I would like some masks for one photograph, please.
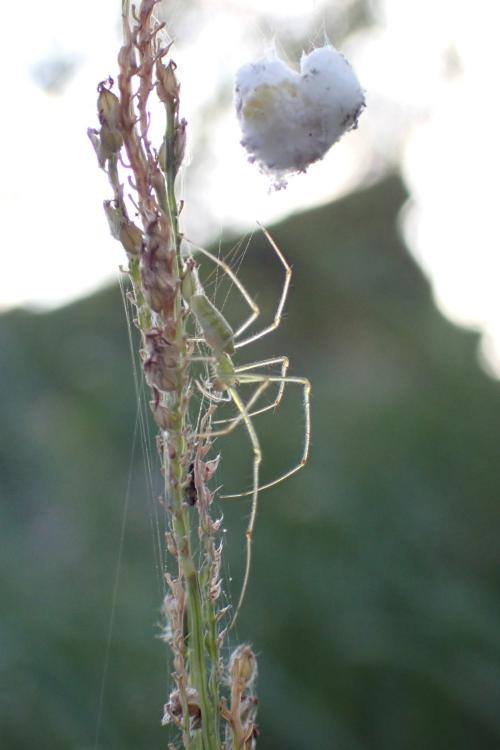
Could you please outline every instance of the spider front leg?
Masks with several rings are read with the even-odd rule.
[[[284,306],[287,298],[292,276],[292,269],[286,260],[283,254],[270,234],[264,226],[259,224],[263,232],[285,270],[285,277],[279,302],[274,317],[273,322],[259,332],[256,333],[239,342],[235,343],[235,349],[240,348],[252,342],[257,340],[278,328],[281,322]],[[235,334],[236,339],[242,332],[241,328]]]
[[[248,291],[227,263],[207,250],[187,240],[194,250],[201,253],[222,269],[234,284],[250,308],[252,313],[236,330],[234,334],[235,344],[235,349],[240,348],[266,335],[279,327],[282,319],[282,315],[288,294],[292,275],[292,269],[274,240],[266,228],[259,224],[262,231],[277,256],[285,271],[285,276],[277,308],[272,323],[256,333],[240,341],[236,341],[244,332],[260,315],[260,309]],[[199,337],[191,340],[196,341],[204,341]]]
[[[241,415],[244,422],[252,445],[253,455],[253,470],[252,474],[253,482],[253,487],[251,493],[252,498],[250,516],[245,534],[246,540],[246,559],[243,580],[239,598],[231,624],[233,628],[244,600],[250,575],[251,565],[253,534],[257,512],[258,502],[259,469],[262,458],[262,453],[259,440],[251,419],[248,415],[246,408],[241,400],[237,391],[233,388],[228,388],[230,394]]]

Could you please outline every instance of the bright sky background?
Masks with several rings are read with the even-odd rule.
[[[474,4],[447,0],[379,0],[382,13],[378,26],[348,39],[343,47],[367,92],[368,106],[355,133],[350,134],[306,174],[291,179],[287,191],[268,193],[268,181],[247,163],[234,114],[218,117],[209,141],[215,155],[201,195],[191,196],[186,182],[188,227],[199,242],[215,238],[224,225],[243,230],[343,194],[382,172],[388,162],[399,160],[412,198],[402,215],[402,230],[409,246],[432,281],[438,306],[453,320],[484,332],[483,354],[500,373],[500,247],[497,214],[500,149],[497,124],[500,105],[496,91],[500,57],[496,18],[499,8],[496,0],[475,0]],[[0,53],[3,103],[2,132],[2,273],[0,279],[0,309],[22,304],[38,307],[60,305],[116,278],[116,269],[123,259],[121,246],[111,239],[99,205],[109,192],[104,176],[99,172],[84,131],[95,122],[96,83],[113,73],[119,39],[118,0],[87,0],[82,3],[27,0],[21,7],[8,2],[2,10],[4,33]],[[292,31],[307,49],[323,43],[321,14],[343,9],[341,0],[199,0],[196,10],[197,35],[181,45],[182,33],[193,26],[188,17],[175,27],[180,0],[173,0],[165,5],[179,42],[175,56],[182,82],[182,107],[192,134],[215,101],[215,82],[266,52],[275,40],[279,50],[281,34]],[[40,64],[55,55],[77,65],[66,86],[52,92],[40,84]],[[196,153],[191,149],[192,170],[196,168]]]

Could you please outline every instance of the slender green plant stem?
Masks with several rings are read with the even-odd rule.
[[[219,707],[210,700],[206,660],[202,599],[199,578],[192,554],[189,511],[184,502],[185,469],[182,463],[182,458],[186,453],[184,396],[186,388],[186,372],[183,361],[180,361],[178,371],[178,385],[175,406],[172,410],[175,428],[170,434],[170,451],[174,535],[177,541],[182,570],[186,583],[189,632],[188,638],[193,684],[198,694],[202,716],[202,728],[203,750],[220,750],[218,722]],[[167,203],[176,255],[176,273],[179,278],[179,268],[181,264],[177,198],[175,192],[175,140],[176,114],[171,106],[166,104],[167,121],[166,132],[166,161]],[[180,286],[177,291],[175,308],[176,320],[176,336],[180,351],[185,355],[185,335],[182,311]]]

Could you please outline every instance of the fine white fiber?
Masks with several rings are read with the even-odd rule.
[[[343,55],[332,46],[328,45],[302,55],[299,72],[294,71],[274,52],[256,62],[243,65],[237,72],[235,80],[235,105],[243,136],[241,143],[247,151],[251,162],[257,162],[262,172],[271,176],[276,187],[285,187],[285,177],[291,173],[304,172],[309,165],[323,158],[332,145],[346,132],[356,127],[358,119],[365,105],[364,93],[350,64]]]

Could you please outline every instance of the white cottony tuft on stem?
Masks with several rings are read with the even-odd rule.
[[[235,76],[235,104],[243,135],[242,144],[248,152],[250,161],[256,161],[263,172],[270,175],[279,187],[285,185],[285,176],[291,173],[303,171],[312,163],[321,159],[335,142],[346,132],[356,127],[358,118],[365,105],[364,93],[354,71],[347,59],[330,44],[301,57],[300,72],[294,71],[274,53],[255,62],[242,66]]]

